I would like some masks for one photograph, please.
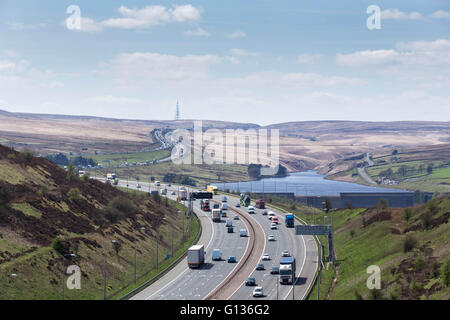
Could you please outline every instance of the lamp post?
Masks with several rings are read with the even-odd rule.
[[[65,257],[76,257],[76,255],[72,253],[70,254],[63,254],[62,257],[62,300],[64,300],[65,296],[65,280],[64,276],[65,272]]]
[[[3,300],[6,300],[6,287],[7,277],[17,277],[17,274],[15,273],[11,273],[13,274],[6,275],[4,276],[3,283]]]
[[[159,268],[159,239],[160,231],[158,226],[158,229],[156,243],[156,265],[158,271]],[[163,217],[162,220],[165,221],[166,219],[167,218]]]
[[[136,255],[137,247],[136,230],[134,230],[134,281],[136,285],[137,279],[137,253]],[[145,230],[145,227],[141,227],[140,230],[143,231]]]

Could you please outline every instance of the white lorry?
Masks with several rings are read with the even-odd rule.
[[[212,209],[212,221],[215,222],[220,222],[221,220],[221,213],[220,209]]]
[[[193,245],[195,246],[191,246],[188,250],[187,258],[188,266],[191,268],[198,268],[203,264],[205,259],[205,255],[204,246],[202,245]]]

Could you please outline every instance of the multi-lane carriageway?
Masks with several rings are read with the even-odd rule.
[[[223,218],[221,223],[212,222],[211,213],[200,210],[200,200],[194,201],[194,211],[202,225],[202,233],[198,243],[204,245],[206,253],[205,263],[201,269],[189,269],[185,258],[161,278],[130,299],[137,300],[157,300],[161,299],[174,300],[228,299],[235,300],[269,299],[274,300],[278,299],[282,300],[289,299],[298,300],[304,298],[313,280],[317,267],[318,260],[316,243],[312,236],[296,236],[294,228],[286,228],[284,224],[284,214],[276,210],[271,209],[278,217],[280,222],[276,230],[270,230],[271,221],[263,214],[261,209],[256,209],[256,214],[248,214],[245,207],[237,208],[238,198],[228,196],[228,218]],[[271,266],[279,266],[282,250],[288,250],[296,260],[296,285],[282,285],[278,283],[278,276],[270,275]],[[256,286],[262,286],[264,291],[264,297],[255,299],[252,295],[254,286],[245,286],[245,280],[250,276],[256,278]],[[211,261],[212,252],[216,248],[222,250],[222,261]],[[235,232],[228,234],[224,222],[228,219],[232,219]],[[171,195],[171,191],[178,191],[178,187],[161,185],[158,189],[164,188],[168,189],[168,197],[173,199],[177,197]],[[140,183],[142,190],[156,189],[156,187],[147,183]],[[238,231],[243,228],[248,230],[249,237],[240,237]],[[237,257],[237,263],[229,263],[225,260],[230,256]],[[265,270],[256,271],[256,265],[260,262],[264,264]],[[129,181],[128,188],[137,189],[137,182]],[[261,261],[263,253],[268,253],[271,259],[267,261]],[[274,235],[277,241],[267,241],[268,235]],[[222,196],[216,195],[213,200],[220,203]],[[234,215],[239,215],[240,220],[233,220]],[[119,182],[120,186],[126,187],[126,182]]]

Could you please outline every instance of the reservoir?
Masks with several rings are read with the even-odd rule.
[[[293,193],[297,196],[339,196],[340,193],[399,193],[407,191],[405,190],[367,186],[349,182],[335,181],[325,179],[326,175],[321,175],[314,171],[308,171],[304,172],[295,172],[286,177],[274,178],[267,178],[256,181],[252,181],[233,183],[218,183],[214,184],[222,191],[228,189],[232,191],[259,193]]]

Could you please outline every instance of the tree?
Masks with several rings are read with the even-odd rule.
[[[405,208],[404,211],[404,218],[406,222],[410,222],[409,221],[412,215],[412,211],[411,208]]]
[[[433,164],[429,164],[431,165],[428,165],[427,169],[427,173],[430,174],[434,173],[433,172]]]
[[[392,151],[392,155],[397,155],[398,154],[398,150],[396,149]]]
[[[324,209],[327,214],[332,208],[332,204],[330,200],[328,199],[326,199],[324,203]]]
[[[81,178],[83,182],[88,182],[90,178],[89,174],[84,174]]]
[[[75,173],[75,169],[73,164],[71,163],[69,163],[67,170],[67,174],[66,178],[69,182],[73,181],[76,176]]]

